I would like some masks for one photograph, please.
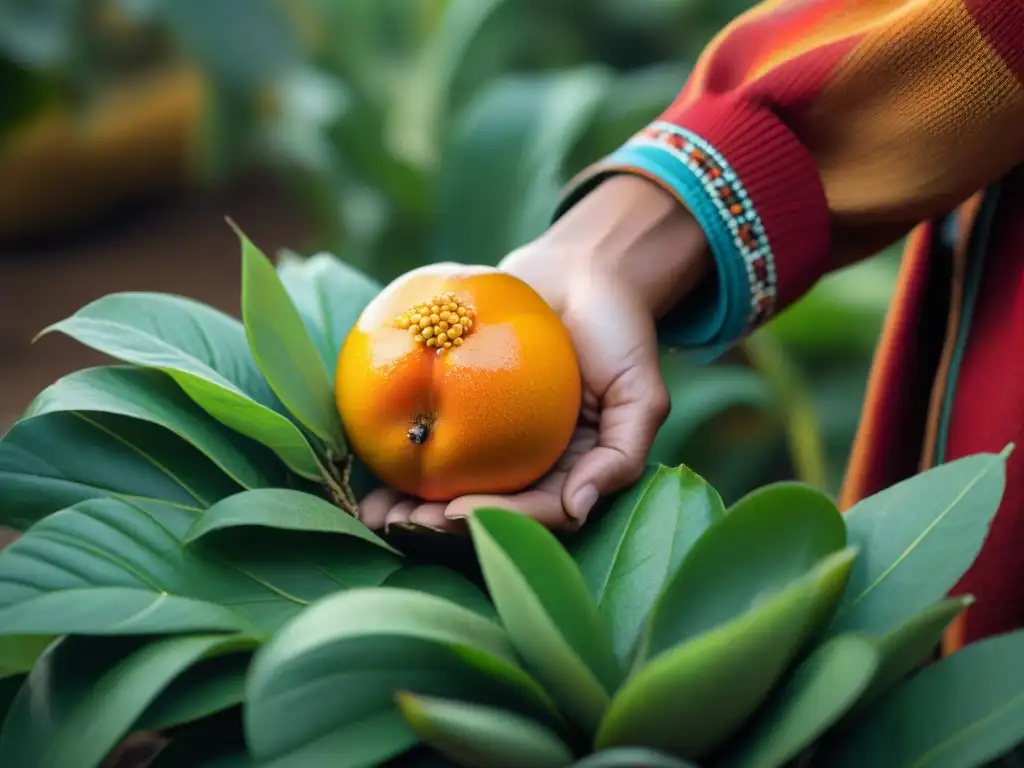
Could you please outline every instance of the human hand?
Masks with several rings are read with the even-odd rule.
[[[523,492],[507,495],[468,495],[446,503],[423,502],[386,488],[371,492],[359,505],[360,518],[371,528],[420,527],[449,532],[462,532],[465,520],[477,507],[498,506],[528,515],[555,530],[574,530],[583,524],[599,497],[622,489],[640,477],[657,431],[669,412],[669,397],[659,371],[655,322],[696,285],[708,268],[703,235],[684,207],[653,183],[627,175],[609,180],[585,198],[540,238],[508,255],[499,266],[529,284],[557,311],[573,338],[581,370],[583,394],[579,424],[563,457],[545,477]]]

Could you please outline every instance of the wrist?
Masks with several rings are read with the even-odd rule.
[[[585,263],[580,266],[629,285],[643,300],[656,318],[660,318],[692,292],[711,271],[713,265],[704,232],[686,207],[672,194],[648,179],[630,174],[619,174],[604,181],[558,219],[540,239],[545,251],[576,254]]]

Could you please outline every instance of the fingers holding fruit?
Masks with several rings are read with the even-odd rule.
[[[553,469],[568,448],[578,420],[582,395],[579,365],[570,333],[556,313],[536,291],[519,278],[493,268],[434,263],[400,277],[369,304],[347,338],[339,358],[335,388],[337,405],[355,454],[391,489],[391,495],[372,495],[361,504],[360,516],[372,527],[417,520],[448,530],[451,526],[444,505],[461,497],[541,492],[532,487]],[[422,500],[420,504],[405,501],[405,497]]]

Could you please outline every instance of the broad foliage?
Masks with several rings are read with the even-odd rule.
[[[501,509],[477,509],[460,557],[375,534],[346,511],[374,483],[348,452],[344,429],[328,404],[337,349],[358,312],[381,286],[329,256],[284,261],[277,269],[243,236],[243,323],[180,297],[141,293],[106,296],[52,327],[123,362],[74,373],[44,390],[0,442],[0,522],[25,532],[0,554],[0,764],[30,768],[94,767],[131,731],[159,731],[169,740],[155,766],[459,766],[489,768],[715,767],[836,766],[975,766],[1000,757],[1024,739],[1024,632],[999,636],[930,664],[943,632],[971,603],[946,595],[981,548],[1003,493],[1006,452],[968,457],[923,473],[840,514],[830,499],[803,483],[770,484],[726,507],[717,492],[687,467],[653,464],[636,485],[606,502],[582,531],[563,541],[534,521]]]

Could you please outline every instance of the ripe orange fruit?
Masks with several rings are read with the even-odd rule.
[[[444,263],[417,268],[392,282],[367,306],[348,336],[340,353],[335,382],[336,403],[354,452],[378,478],[391,487],[426,500],[443,501],[471,493],[508,493],[526,488],[547,473],[567,447],[577,422],[581,398],[581,376],[571,337],[555,311],[526,283],[495,268]]]

